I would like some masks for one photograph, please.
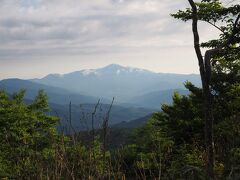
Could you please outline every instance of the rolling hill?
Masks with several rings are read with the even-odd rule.
[[[132,104],[137,104],[138,106],[151,108],[160,109],[161,105],[162,104],[166,103],[168,104],[172,103],[172,97],[175,91],[176,92],[177,92],[181,94],[181,95],[185,95],[189,93],[189,91],[188,90],[178,89],[170,89],[168,90],[156,91],[141,95],[142,96],[137,96],[130,99],[129,102],[134,103]]]
[[[4,89],[5,90],[10,94],[17,92],[22,89],[26,89],[26,94],[25,98],[30,100],[34,99],[40,89],[44,90],[48,95],[50,104],[51,103],[62,104],[67,104],[71,101],[76,104],[87,103],[96,103],[98,100],[98,98],[89,96],[81,95],[82,94],[73,93],[70,91],[60,88],[53,87],[41,84],[36,83],[31,81],[18,79],[8,79],[0,81],[0,89]]]
[[[139,118],[129,121],[130,122],[123,121],[117,124],[115,124],[111,127],[113,128],[124,129],[126,128],[129,129],[142,127],[147,121],[151,118],[152,114],[149,114],[149,115]]]

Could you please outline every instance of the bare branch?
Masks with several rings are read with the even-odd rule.
[[[72,124],[72,104],[70,100],[69,107],[69,118],[70,128],[71,128],[73,132],[74,133],[70,132],[72,135],[73,140],[74,144],[76,143],[75,136],[77,134],[75,129]]]
[[[104,120],[103,121],[103,153],[104,159],[105,161],[106,146],[107,133],[109,120],[110,113],[113,105],[114,101],[115,98],[113,97],[112,101],[109,108],[107,112]]]
[[[100,103],[100,98],[94,108],[94,110],[91,115],[92,115],[92,139],[93,143],[92,141],[93,144],[95,140],[95,130],[94,125],[95,121],[94,123],[95,119],[96,118],[94,118],[98,107]]]
[[[213,23],[212,23],[209,21],[203,21],[206,22],[213,26],[223,33],[225,33],[222,29]]]

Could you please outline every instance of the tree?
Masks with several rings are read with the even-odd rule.
[[[161,127],[155,125],[156,121],[154,116],[141,128],[135,130],[131,137],[131,144],[124,147],[122,152],[126,171],[127,177],[134,180],[134,174],[137,179],[166,179],[170,177],[168,171],[170,162],[171,162],[172,149],[174,145],[174,141],[170,137],[166,136],[166,134]]]
[[[10,98],[4,91],[0,91],[0,154],[0,177],[8,177],[16,179],[25,179],[27,178],[36,179],[38,175],[43,173],[51,164],[50,160],[48,157],[53,154],[53,150],[54,142],[57,136],[56,126],[58,121],[58,118],[46,115],[48,109],[47,96],[43,91],[40,91],[34,101],[30,104],[25,104],[24,99],[25,90],[18,93],[16,93]]]
[[[214,180],[214,152],[213,129],[214,118],[213,113],[213,97],[211,83],[211,72],[212,67],[216,62],[218,58],[215,57],[222,53],[229,54],[228,49],[231,49],[231,51],[239,52],[239,46],[240,40],[239,36],[240,32],[240,5],[232,5],[228,7],[224,7],[220,0],[203,0],[200,2],[195,2],[192,0],[188,0],[191,7],[186,9],[185,11],[180,11],[172,16],[179,19],[185,21],[192,20],[192,28],[194,39],[194,46],[195,50],[198,60],[200,72],[202,83],[204,102],[205,135],[205,143],[207,155],[206,172],[206,179],[210,178]],[[210,24],[219,29],[221,33],[218,40],[214,40],[204,44],[200,44],[200,39],[198,29],[198,21],[200,20],[206,22]],[[204,57],[202,53],[201,46],[210,48],[205,52]],[[224,25],[220,26],[218,24],[219,22]]]

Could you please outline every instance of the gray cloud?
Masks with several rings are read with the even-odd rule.
[[[151,44],[151,40],[154,45],[158,44],[162,46],[161,40],[165,39],[169,39],[172,34],[176,27],[175,23],[169,22],[169,10],[180,4],[167,1],[147,0],[93,0],[89,1],[83,0],[79,1],[71,0],[53,0],[49,1],[43,0],[22,0],[18,1],[14,0],[2,0],[0,8],[1,12],[0,25],[0,32],[1,36],[0,41],[5,46],[0,46],[1,50],[5,50],[7,45],[10,49],[17,49],[22,43],[21,50],[28,51],[32,49],[53,49],[55,53],[57,48],[61,43],[62,45],[59,49],[62,53],[62,46],[66,48],[72,48],[73,44],[77,44],[86,43],[86,46],[93,46],[106,45],[109,49],[109,46],[126,46],[126,44],[133,46],[142,46]],[[166,41],[164,44],[168,45]]]
[[[52,56],[58,57],[66,56],[66,58],[72,58],[69,56],[77,56],[88,55],[97,59],[100,54],[104,60],[104,54],[110,54],[113,59],[122,53],[125,57],[131,54],[138,54],[142,57],[142,53],[148,54],[149,53],[155,54],[155,60],[166,56],[158,53],[161,48],[165,53],[167,48],[180,48],[187,47],[191,50],[192,38],[190,24],[184,24],[170,17],[169,14],[188,5],[186,0],[170,1],[172,0],[75,0],[0,0],[0,60],[9,60],[24,59],[27,61],[44,55],[46,60],[45,64],[51,60]],[[215,35],[215,31],[211,31],[203,25],[203,32],[204,38]],[[136,62],[140,57],[134,55],[134,59],[128,59]]]

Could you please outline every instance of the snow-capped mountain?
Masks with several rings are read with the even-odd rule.
[[[141,74],[145,73],[146,75],[146,73],[153,74],[152,72],[147,70],[136,68],[130,67],[126,67],[116,64],[111,64],[105,67],[101,68],[95,70],[95,73],[100,74],[110,74],[114,75],[114,74],[118,75],[127,74],[133,74],[133,73],[137,74]]]
[[[86,69],[66,74],[60,75],[62,74],[50,74],[43,78],[43,79],[54,78],[64,77],[83,76],[96,76],[113,75],[111,76],[120,75],[135,75],[140,74],[138,75],[149,74],[156,74],[152,72],[144,69],[130,67],[126,67],[116,64],[111,64],[102,68],[96,69]]]
[[[51,74],[41,79],[33,79],[33,81],[47,85],[63,88],[79,93],[87,95],[92,95],[100,97],[110,98],[115,97],[120,101],[126,101],[131,97],[154,91],[164,90],[171,89],[179,89],[183,88],[183,83],[188,80],[199,86],[200,82],[199,75],[195,75],[193,74],[189,75],[173,74],[157,73],[142,69],[130,67],[126,67],[119,65],[115,64],[111,64],[107,66],[97,69],[90,69],[82,70],[62,75],[58,74]]]

